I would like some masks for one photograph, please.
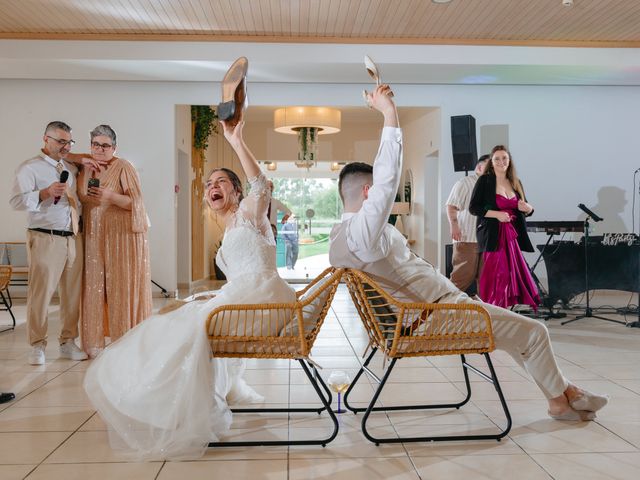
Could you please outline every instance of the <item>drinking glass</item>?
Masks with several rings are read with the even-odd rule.
[[[349,388],[351,381],[350,377],[346,372],[337,370],[339,371],[332,371],[328,379],[328,383],[330,387],[333,391],[337,393],[338,397],[338,408],[336,413],[345,413],[346,410],[341,409],[341,395]]]

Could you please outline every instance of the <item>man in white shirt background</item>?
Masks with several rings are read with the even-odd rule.
[[[27,298],[27,320],[28,340],[32,347],[28,360],[31,365],[41,365],[45,363],[45,349],[47,344],[48,308],[56,288],[59,292],[62,329],[59,337],[60,357],[75,360],[85,360],[88,356],[76,346],[74,339],[78,337],[83,259],[83,244],[79,229],[80,204],[76,192],[77,166],[65,160],[73,144],[71,129],[65,122],[55,121],[47,125],[43,138],[44,144],[40,154],[24,162],[17,168],[10,198],[10,205],[16,210],[26,210],[28,214],[27,247],[29,262],[29,280]],[[67,178],[65,183],[60,182],[61,176]]]
[[[491,317],[496,348],[505,351],[527,370],[548,401],[548,415],[557,420],[593,420],[596,412],[607,404],[609,398],[588,392],[570,383],[563,375],[558,366],[552,349],[548,332],[544,324],[498,307],[473,300],[430,264],[410,251],[405,238],[388,220],[399,185],[402,168],[402,133],[389,85],[379,85],[372,94],[367,94],[368,103],[384,115],[384,126],[378,151],[373,166],[357,162],[345,165],[340,173],[339,190],[344,207],[341,223],[335,225],[331,231],[329,259],[332,266],[358,269],[367,273],[398,300],[412,302],[469,303],[479,305],[486,309]]]
[[[481,264],[481,255],[478,250],[476,234],[477,217],[471,215],[468,209],[473,190],[479,176],[482,175],[490,155],[483,155],[478,159],[474,174],[464,177],[455,183],[446,202],[447,212],[453,244],[453,248],[451,280],[458,289],[466,291],[478,277]]]

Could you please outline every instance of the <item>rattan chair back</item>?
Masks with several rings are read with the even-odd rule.
[[[329,309],[342,275],[343,269],[328,268],[297,294],[297,300],[293,303],[279,303],[227,305],[217,307],[209,314],[206,327],[213,355],[219,357],[263,358],[280,358],[291,359],[304,358],[308,356]]]
[[[12,267],[8,265],[0,265],[0,291],[6,290],[8,286],[11,279],[12,271]]]
[[[492,352],[495,347],[490,316],[482,306],[471,304],[421,303],[402,302],[387,293],[381,286],[365,273],[357,270],[347,269],[344,276],[350,294],[367,332],[371,344],[383,351],[388,358],[396,358],[415,356],[446,355]]]

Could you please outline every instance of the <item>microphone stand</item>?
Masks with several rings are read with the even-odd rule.
[[[586,308],[585,313],[567,321],[561,322],[561,326],[585,318],[594,318],[615,323],[625,324],[625,322],[604,317],[596,315],[594,315],[590,305],[589,294],[588,271],[588,262],[589,224],[589,220],[591,219],[591,215],[587,214],[584,223],[584,238],[583,236],[584,245],[585,275]]]

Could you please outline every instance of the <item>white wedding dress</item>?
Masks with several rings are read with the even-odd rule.
[[[229,391],[238,403],[262,398],[241,378],[244,371],[244,359],[211,358],[205,328],[208,313],[218,305],[268,302],[287,303],[295,301],[295,292],[278,276],[275,258],[275,242],[266,214],[271,195],[262,174],[251,181],[251,193],[244,199],[228,225],[216,259],[229,280],[214,298],[204,301],[194,301],[166,314],[151,316],[108,347],[93,361],[86,374],[84,387],[93,405],[107,424],[112,448],[126,451],[139,460],[196,458],[202,455],[208,444],[230,427],[231,413],[226,401]]]

